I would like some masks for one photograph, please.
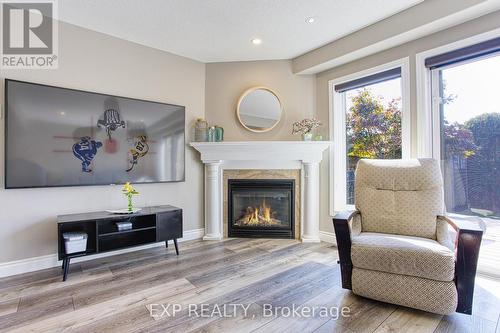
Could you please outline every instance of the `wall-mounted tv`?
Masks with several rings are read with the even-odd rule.
[[[185,108],[181,106],[108,95],[6,79],[5,84],[5,108],[6,112],[5,145],[5,188],[21,188],[120,184],[125,182],[142,183],[185,181]]]

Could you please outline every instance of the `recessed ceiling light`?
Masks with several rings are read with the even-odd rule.
[[[258,38],[255,38],[250,41],[255,45],[260,45],[262,42],[262,40]]]
[[[316,19],[314,18],[316,17],[307,17],[305,21],[307,22],[305,23],[314,23]]]
[[[63,111],[61,111],[60,114],[62,116],[64,116],[66,113]]]

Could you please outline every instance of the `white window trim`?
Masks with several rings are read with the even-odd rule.
[[[500,29],[496,29],[455,42],[432,49],[421,52],[416,54],[416,76],[417,122],[417,157],[430,157],[440,159],[440,138],[438,134],[440,130],[439,126],[440,122],[438,113],[432,111],[436,109],[433,104],[440,102],[432,99],[432,71],[425,66],[425,59],[434,56],[461,48],[480,43],[500,36]]]
[[[346,129],[345,98],[343,98],[344,93],[338,93],[333,89],[336,85],[395,68],[401,67],[402,109],[402,158],[406,159],[410,157],[411,140],[410,89],[410,71],[409,57],[405,57],[388,63],[342,77],[329,81],[329,133],[330,139],[334,144],[330,147],[329,178],[330,215],[333,216],[336,211],[353,208],[353,205],[346,205],[346,178],[345,174],[346,166]],[[334,124],[342,124],[335,129]]]

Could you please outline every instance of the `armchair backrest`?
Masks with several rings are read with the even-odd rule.
[[[421,237],[435,239],[436,235],[436,223],[437,215],[442,215],[444,211],[443,182],[438,161],[433,159],[389,160],[373,160],[363,159],[358,162],[355,179],[355,205],[361,214],[362,232],[377,232]]]

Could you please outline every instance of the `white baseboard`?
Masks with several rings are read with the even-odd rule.
[[[4,277],[24,273],[60,266],[61,262],[58,258],[57,254],[51,254],[42,256],[24,259],[8,262],[0,263],[0,277]],[[139,246],[131,248],[82,257],[73,259],[72,262],[79,262],[130,252],[145,249],[161,246],[165,246],[163,242],[156,243]],[[183,233],[183,237],[178,240],[180,242],[198,239],[200,239],[205,235],[205,230],[203,229],[197,229],[185,231]]]
[[[336,245],[336,241],[335,234],[330,232],[323,231],[319,231],[319,237],[321,241],[334,244]]]
[[[319,243],[322,241],[318,238],[306,238],[302,237],[301,242],[304,243]]]

